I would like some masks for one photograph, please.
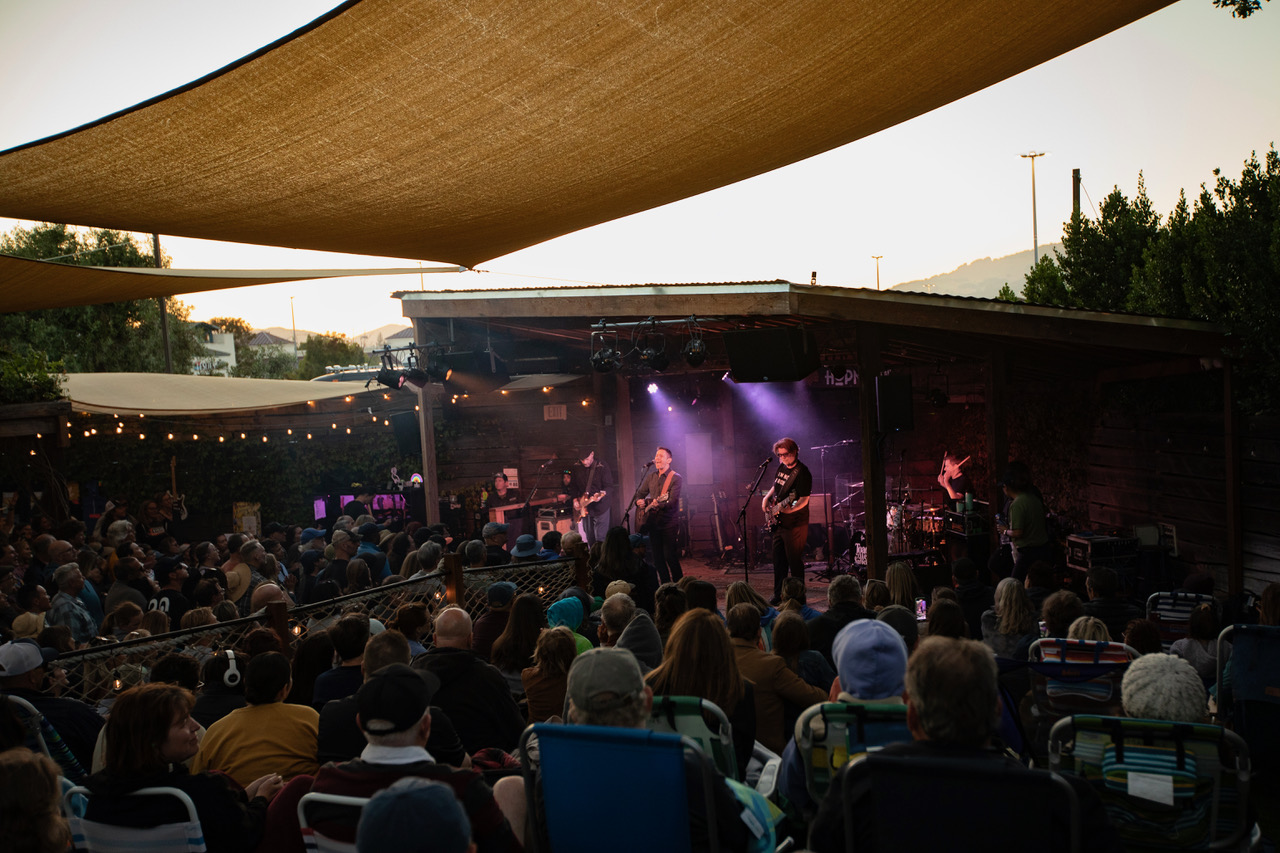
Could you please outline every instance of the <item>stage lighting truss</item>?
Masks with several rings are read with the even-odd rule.
[[[437,343],[423,346],[411,345],[394,348],[386,344],[380,354],[380,368],[375,377],[365,384],[367,390],[374,382],[392,389],[398,389],[407,384],[420,389],[431,383],[444,384],[452,374],[452,369],[439,360],[432,358],[432,353],[439,354],[441,348]],[[403,362],[398,356],[403,355]]]
[[[597,372],[606,373],[621,369],[627,369],[662,372],[670,366],[672,357],[668,347],[668,337],[675,338],[677,342],[673,347],[678,347],[680,338],[688,339],[679,352],[687,365],[696,368],[705,363],[708,353],[703,332],[694,315],[679,320],[661,321],[651,317],[636,323],[611,323],[602,318],[591,333],[590,362]],[[619,326],[631,326],[630,348],[626,351],[620,349],[618,343],[618,330]]]

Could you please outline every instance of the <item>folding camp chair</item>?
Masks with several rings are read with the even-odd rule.
[[[26,735],[24,744],[34,751],[42,753],[54,760],[59,767],[63,777],[76,784],[83,782],[87,776],[85,770],[57,731],[39,711],[29,702],[21,697],[5,694],[8,700],[14,707],[23,724]]]
[[[1249,750],[1243,739],[1219,726],[1118,717],[1082,715],[1060,720],[1053,728],[1050,741],[1050,770],[1077,775],[1095,788],[1127,850],[1160,849],[1247,850],[1250,838],[1247,804],[1250,780]]]
[[[913,851],[946,850],[955,853],[987,853],[994,850],[1059,850],[1080,851],[1080,806],[1074,790],[1062,776],[1042,770],[1027,769],[999,758],[947,758],[917,754],[893,756],[872,751],[851,762],[841,770],[845,851]]]
[[[354,841],[341,840],[317,830],[315,824],[325,822],[333,811],[344,812],[342,822],[353,830],[350,834],[354,839],[354,828],[358,824],[361,811],[369,799],[315,792],[309,792],[300,799],[297,808],[298,818],[305,850],[323,853],[355,853],[356,847]],[[325,814],[316,814],[322,810],[313,807],[324,807]],[[309,821],[309,812],[313,817]]]
[[[654,696],[652,710],[646,727],[651,731],[685,736],[693,740],[712,761],[717,769],[728,778],[738,778],[738,767],[731,726],[724,711],[710,701],[696,696]]]
[[[1215,604],[1214,596],[1176,591],[1153,593],[1148,599],[1146,605],[1146,617],[1156,624],[1160,634],[1163,650],[1168,653],[1174,641],[1187,637],[1191,612],[1198,606],[1205,603]]]
[[[91,804],[95,796],[85,787],[73,787],[64,794],[63,811],[71,828],[73,848],[78,853],[135,853],[140,850],[161,850],[172,853],[206,853],[204,835],[194,804],[185,792],[171,787],[141,788],[122,797],[174,797],[186,811],[187,820],[160,824],[153,827],[141,828],[118,826],[85,819],[76,815],[72,806],[72,796],[85,796]]]
[[[1255,772],[1270,772],[1280,766],[1280,627],[1240,624],[1224,628],[1220,634],[1216,651],[1218,663],[1217,689],[1218,719],[1229,722],[1233,730],[1248,743]],[[1229,638],[1232,645],[1231,657],[1223,663],[1223,645]]]
[[[1121,685],[1130,660],[1138,654],[1125,644],[1059,639],[1041,639],[1032,644],[1028,666],[1031,690],[1022,707],[1022,722],[1030,753],[1041,765],[1047,761],[1050,731],[1059,719],[1077,714],[1116,716],[1122,714]]]
[[[709,850],[718,850],[714,789],[715,770],[697,744],[688,737],[637,729],[574,725],[536,724],[524,730],[520,743],[530,826],[525,847],[551,853],[597,853],[603,844],[613,853],[644,853],[692,850],[690,812],[700,803],[701,822]],[[686,755],[700,770],[701,790],[690,791],[687,786]],[[605,768],[620,783],[602,786],[592,775],[593,768]],[[643,803],[644,819],[619,823],[619,815],[633,813],[638,803]],[[536,749],[530,746],[531,737],[537,737]]]
[[[866,705],[835,702],[815,704],[803,712],[798,721],[799,734],[797,746],[804,767],[806,788],[813,802],[820,803],[825,796],[832,777],[849,760],[890,743],[911,741],[912,737],[906,723],[906,705]]]

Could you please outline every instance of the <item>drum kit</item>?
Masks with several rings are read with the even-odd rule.
[[[886,525],[890,554],[896,554],[937,549],[945,537],[945,507],[929,503],[926,495],[921,495],[925,500],[913,500],[913,493],[936,491],[936,488],[896,487],[892,478],[888,478],[886,494]],[[849,532],[849,550],[846,558],[854,566],[866,566],[865,511],[854,511],[863,500],[864,482],[854,481],[846,475],[838,475],[836,479],[836,495],[844,495],[834,501],[832,507],[835,519],[840,519],[840,510],[844,507],[845,523]]]

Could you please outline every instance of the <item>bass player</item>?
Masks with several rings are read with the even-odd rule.
[[[661,583],[679,581],[683,576],[679,555],[679,504],[682,488],[682,477],[671,468],[673,458],[670,449],[659,446],[655,453],[652,469],[642,482],[636,493],[636,504],[639,508],[637,529],[650,535],[650,545],[654,564]]]
[[[606,463],[597,460],[594,449],[589,449],[571,469],[571,480],[568,493],[573,500],[574,517],[575,525],[579,527],[589,547],[604,539],[611,522],[611,501],[609,491],[613,485],[611,474]]]
[[[809,514],[808,506],[812,487],[812,475],[808,468],[798,460],[798,444],[789,436],[778,440],[772,448],[780,463],[772,486],[762,498],[762,505],[772,536],[772,552],[774,568],[774,589],[770,605],[777,605],[780,601],[783,582],[789,574],[804,580],[803,550],[808,536]]]

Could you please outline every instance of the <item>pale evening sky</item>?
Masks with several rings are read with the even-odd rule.
[[[1040,244],[1058,241],[1071,204],[1071,170],[1079,167],[1094,207],[1115,184],[1132,198],[1141,169],[1156,210],[1167,215],[1183,187],[1193,196],[1216,168],[1235,178],[1252,150],[1261,153],[1280,136],[1280,7],[1267,3],[1253,18],[1238,21],[1206,0],[1185,0],[1037,68],[923,116],[806,161],[716,191],[571,234],[480,265],[487,272],[424,276],[427,289],[517,286],[557,279],[590,283],[737,281],[781,278],[808,283],[812,269],[823,284],[875,287],[875,255],[880,255],[883,286],[945,272],[971,260],[1027,250],[1032,243],[1030,168],[1019,152],[1047,151],[1035,164]],[[334,0],[227,0],[201,4],[168,0],[0,0],[0,150],[72,128],[184,84],[283,36],[336,5]],[[298,328],[356,333],[385,324],[405,322],[390,291],[420,287],[415,275],[354,285],[347,281],[285,284],[180,296],[197,320],[219,315],[241,316],[255,326],[290,325],[290,296],[295,296]],[[415,262],[161,237],[175,268],[287,268],[413,266]],[[0,219],[0,231],[21,223]]]

